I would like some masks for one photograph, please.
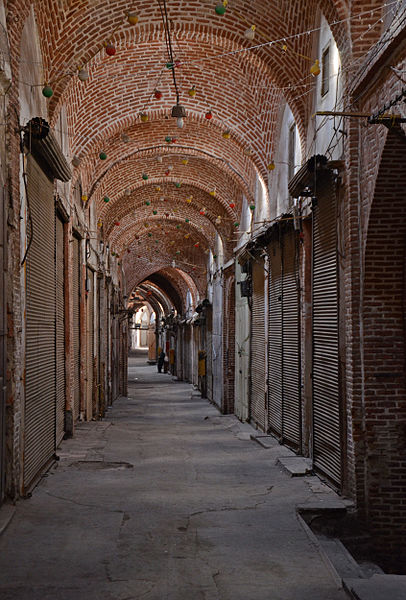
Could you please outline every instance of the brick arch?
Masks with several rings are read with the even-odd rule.
[[[196,303],[200,291],[196,281],[182,269],[173,267],[169,265],[165,267],[156,269],[150,266],[149,271],[147,269],[141,274],[133,272],[129,281],[131,281],[131,289],[135,289],[135,287],[141,283],[151,280],[153,282],[166,280],[173,290],[174,288],[181,299],[182,305],[182,310],[184,310],[186,305],[186,296],[188,291],[190,292],[194,303]]]
[[[376,535],[383,559],[387,558],[393,560],[394,555],[399,556],[399,565],[406,564],[406,506],[398,502],[395,491],[406,496],[406,482],[402,467],[406,459],[406,344],[405,340],[406,254],[406,206],[398,191],[406,189],[406,156],[405,149],[406,137],[399,128],[397,132],[389,130],[380,163],[373,202],[369,218],[365,257],[363,316],[364,340],[364,390],[366,454],[364,458],[366,469],[365,489],[367,517],[372,531]]]
[[[157,131],[156,124],[147,126],[138,127],[138,131],[130,139],[128,146],[118,141],[113,144],[112,152],[109,151],[107,161],[100,161],[95,165],[84,166],[84,170],[92,171],[92,183],[88,191],[89,201],[98,202],[105,194],[114,197],[122,194],[125,188],[136,188],[143,183],[141,176],[145,171],[151,176],[167,180],[164,174],[169,164],[178,167],[177,177],[183,177],[191,172],[191,168],[196,165],[193,175],[198,175],[197,179],[204,182],[203,187],[209,191],[216,183],[207,181],[206,173],[212,178],[216,171],[222,175],[216,179],[222,179],[224,174],[226,181],[230,182],[231,190],[236,186],[238,194],[243,193],[249,198],[253,200],[253,191],[255,184],[257,171],[249,157],[242,156],[241,149],[234,143],[227,142],[223,139],[223,144],[219,146],[220,134],[219,130],[214,133],[218,147],[219,154],[215,155],[208,143],[205,149],[194,146],[199,135],[199,128],[193,128],[194,138],[189,134],[192,128],[188,128],[188,139],[185,144],[173,146],[168,144],[161,145],[168,130]],[[75,173],[74,182],[78,180],[81,170],[77,169]],[[142,146],[138,149],[132,149],[136,141]],[[182,162],[185,157],[189,162],[186,169]],[[156,162],[158,156],[162,157],[161,165]],[[241,156],[236,158],[236,153]]]

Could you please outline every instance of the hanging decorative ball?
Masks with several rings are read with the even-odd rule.
[[[167,169],[168,171],[172,171],[174,167],[172,166],[174,165],[169,165]]]
[[[311,75],[316,77],[317,76],[319,75],[321,71],[320,68],[319,61],[317,58],[312,66],[311,65],[310,71]]]
[[[228,2],[228,0],[222,0],[224,1],[216,5],[215,10],[216,14],[223,16],[225,13],[227,8]]]
[[[145,123],[148,122],[149,117],[148,116],[147,114],[142,112],[141,114],[140,112],[140,116],[141,122]]]
[[[154,210],[152,211],[155,216],[157,214],[157,210]]]
[[[200,244],[201,243],[197,242],[194,244],[194,247],[198,248]]]
[[[181,183],[179,182],[175,182],[175,186],[176,188],[180,188],[181,187]]]
[[[193,198],[192,197],[188,197],[187,199],[186,197],[186,203],[191,204]]]
[[[149,177],[148,174],[144,173],[142,175],[142,179],[146,181],[146,179],[147,181]]]
[[[177,143],[177,138],[173,138],[172,136],[171,141],[173,143]]]
[[[106,47],[106,54],[109,56],[114,56],[116,53],[116,49],[114,45],[110,43],[107,43],[105,49]]]
[[[171,143],[172,142],[172,138],[171,136],[167,136],[166,135],[165,140],[167,143]]]
[[[140,259],[141,257],[141,255],[137,255],[137,258]]]
[[[131,249],[129,248],[127,248],[127,253],[131,253]]]
[[[239,222],[234,222],[234,227],[238,228],[240,224]]]
[[[188,159],[182,159],[182,164],[186,166],[188,163]]]
[[[150,231],[148,234],[148,237],[152,237],[152,233]]]
[[[169,176],[170,172],[168,169],[167,171],[165,171],[164,175],[167,176]]]
[[[160,100],[162,97],[163,96],[162,92],[156,89],[154,92],[154,95],[155,99]]]
[[[254,211],[255,209],[255,204],[250,204],[249,208],[250,208],[251,211]]]
[[[151,203],[148,199],[146,202],[145,200],[145,205],[150,206]]]
[[[230,139],[231,137],[231,132],[229,129],[227,130],[222,133],[222,137],[225,139]]]
[[[257,26],[253,25],[251,27],[244,32],[244,37],[250,41],[254,40],[256,27]]]
[[[128,23],[132,25],[136,25],[137,24],[139,19],[136,13],[132,11],[127,13],[127,17]]]
[[[193,87],[189,89],[188,92],[189,97],[193,98],[195,97],[197,92],[195,86],[191,86]]]
[[[165,217],[168,218],[169,217],[169,213],[165,213]]]
[[[52,97],[53,93],[53,91],[52,87],[47,84],[43,87],[42,92],[43,96],[47,98],[48,98]]]
[[[161,156],[157,156],[156,159],[158,163],[162,163],[163,161],[163,157]]]
[[[185,218],[185,222],[188,223],[189,223],[189,218]]]
[[[180,251],[178,250],[174,253],[177,255],[181,254],[180,253]]]
[[[167,62],[165,66],[166,66],[167,69],[173,69],[174,65],[174,63],[172,62]]]
[[[211,120],[213,117],[213,115],[210,109],[207,113],[206,111],[205,117],[206,119]]]
[[[106,196],[104,198],[103,196],[103,200],[106,204],[107,203],[110,201],[110,198]]]
[[[149,224],[148,223],[144,223],[144,227],[147,228],[149,227]]]
[[[204,216],[205,214],[205,210],[207,209],[203,208],[199,211],[200,215]]]
[[[160,192],[161,191],[161,187],[160,186],[156,186],[155,189],[155,191]]]
[[[125,190],[125,194],[126,196],[130,196],[131,194],[131,190],[130,188],[126,188]]]
[[[120,222],[119,221],[115,221],[114,225],[117,226],[121,225],[120,224]]]
[[[78,70],[78,76],[79,80],[83,82],[87,80],[89,77],[88,69],[82,68]]]
[[[100,151],[99,157],[101,160],[105,160],[107,159],[107,155],[106,153],[102,151],[101,153]]]
[[[213,259],[217,259],[217,255],[215,254],[213,254]]]
[[[216,220],[215,221],[216,224],[221,224],[222,219],[221,216],[217,216]]]
[[[180,225],[176,225],[176,228],[179,229],[180,229]]]
[[[235,203],[230,203],[229,206],[232,210],[233,209],[235,208]]]
[[[114,256],[116,255],[114,251],[111,251],[111,255]]]
[[[214,189],[209,192],[210,196],[215,197],[216,195],[216,190]]]
[[[184,238],[187,239],[189,239],[190,235],[190,233],[186,233],[188,234],[185,234]]]
[[[86,195],[82,195],[81,198],[82,202],[87,202],[88,198],[88,196]]]

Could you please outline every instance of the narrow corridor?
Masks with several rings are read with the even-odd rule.
[[[315,478],[289,478],[274,461],[287,450],[276,443],[268,450],[238,431],[238,420],[233,416],[222,416],[206,401],[192,394],[192,385],[174,381],[170,375],[157,373],[156,367],[147,365],[145,354],[129,360],[129,396],[117,401],[104,420],[80,424],[75,437],[62,443],[59,462],[42,478],[29,500],[19,503],[14,519],[0,539],[0,597],[4,600],[133,600],[261,600],[338,600],[347,596],[336,585],[329,571],[297,519],[295,507],[315,497],[309,485]]]

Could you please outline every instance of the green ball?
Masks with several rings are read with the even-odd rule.
[[[167,143],[171,143],[172,139],[170,136],[166,136],[165,139],[165,140]]]
[[[181,187],[181,183],[177,182],[176,181],[175,185],[178,189],[179,188]]]
[[[157,214],[157,210],[153,210],[153,214],[156,215]]]
[[[142,179],[144,180],[148,180],[149,177],[148,174],[144,174],[146,173],[142,174]]]
[[[179,229],[180,229],[180,225],[177,225],[176,228]]]
[[[145,204],[148,206],[151,204],[150,201],[145,201]]]
[[[216,259],[217,257],[217,256],[215,253],[213,256],[213,259]]]
[[[251,211],[255,210],[255,206],[256,205],[252,204],[249,206],[250,210],[253,210]]]
[[[226,11],[226,6],[222,3],[216,4],[215,11],[218,15],[222,16],[224,15]]]
[[[103,198],[103,200],[106,204],[107,203],[110,201],[110,198],[106,196]]]
[[[187,217],[185,220],[186,223],[189,223],[189,219]]]
[[[45,85],[42,90],[42,93],[44,97],[48,98],[52,97],[53,93],[51,86],[47,85]]]
[[[166,62],[166,68],[169,69],[173,69],[174,65],[172,62],[168,62],[167,64]]]
[[[240,223],[239,222],[235,222],[234,225],[234,227],[237,227],[235,228],[239,227]]]
[[[107,154],[104,152],[100,152],[99,157],[102,160],[106,160],[107,158]]]
[[[152,233],[148,233],[148,237],[152,237]]]
[[[180,253],[179,249],[178,251],[175,252],[176,255],[179,255]]]

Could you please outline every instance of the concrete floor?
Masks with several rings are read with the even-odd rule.
[[[5,600],[262,600],[341,600],[348,597],[337,586],[329,570],[297,519],[295,508],[298,503],[314,502],[315,493],[308,484],[316,478],[291,478],[274,462],[285,450],[277,444],[267,450],[238,432],[236,417],[223,417],[206,401],[194,396],[190,384],[174,382],[168,374],[158,374],[155,367],[147,366],[143,356],[130,359],[129,397],[118,400],[104,421],[79,424],[74,439],[63,442],[59,452],[61,459],[41,480],[29,500],[20,501],[14,518],[0,539],[0,599]]]

